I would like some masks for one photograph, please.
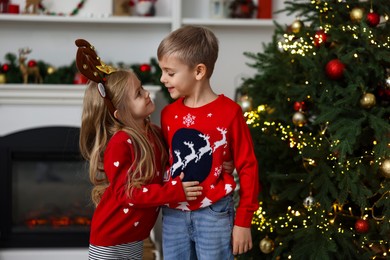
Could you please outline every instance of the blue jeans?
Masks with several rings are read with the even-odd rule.
[[[168,260],[233,260],[232,247],[231,240],[234,215],[234,210],[233,197],[230,195],[223,198],[211,206],[194,211],[184,211],[163,207],[162,212],[163,246],[163,259]]]

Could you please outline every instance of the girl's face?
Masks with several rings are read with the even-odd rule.
[[[135,121],[140,123],[141,126],[143,126],[145,118],[147,118],[150,114],[154,112],[155,106],[150,97],[150,93],[144,89],[139,79],[133,74],[128,81],[128,102],[129,110],[132,116]]]
[[[176,99],[183,96],[189,96],[192,92],[196,83],[196,70],[190,68],[173,55],[165,56],[159,61],[159,65],[162,71],[162,75],[160,80],[165,86],[167,88],[171,98]]]

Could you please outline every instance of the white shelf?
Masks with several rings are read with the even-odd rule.
[[[0,105],[40,105],[81,105],[82,103],[85,89],[85,85],[77,85],[43,84],[5,84],[0,86]],[[150,92],[150,96],[154,101],[157,92],[161,90],[161,86],[144,85],[144,88]]]
[[[90,23],[113,24],[172,24],[172,17],[141,17],[137,16],[121,17],[117,16],[103,17],[96,17],[62,16],[38,15],[28,15],[0,14],[0,21],[7,22],[22,22],[45,23],[49,22],[68,23]]]
[[[141,17],[137,16],[123,17],[116,16],[104,17],[86,17],[64,16],[36,15],[24,15],[4,14],[0,14],[0,21],[7,22],[22,22],[45,23],[49,22],[66,23],[84,23],[107,24],[166,24],[168,25],[172,23],[172,17]],[[219,19],[187,18],[183,18],[181,24],[186,25],[190,24],[197,25],[205,25],[228,26],[250,26],[269,27],[274,26],[273,19],[255,19],[223,18]]]
[[[246,26],[250,27],[254,26],[261,27],[271,27],[275,25],[271,19],[235,19],[231,18],[211,19],[189,18],[185,18],[182,20],[182,24],[189,25],[187,24],[197,25],[201,25],[226,26],[233,27]]]

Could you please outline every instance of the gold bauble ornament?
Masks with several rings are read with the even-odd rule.
[[[268,254],[274,251],[274,241],[267,236],[261,240],[259,245],[261,252],[265,253],[263,254]]]
[[[386,159],[381,163],[380,170],[381,174],[386,178],[390,178],[390,159]]]
[[[6,75],[4,73],[0,73],[0,84],[5,84],[6,82]]]
[[[360,101],[360,105],[364,108],[368,109],[374,107],[376,104],[376,98],[374,94],[370,93],[366,93],[361,97]]]
[[[350,13],[350,17],[352,21],[356,22],[360,22],[362,19],[364,15],[364,10],[362,8],[356,7],[352,9]]]
[[[305,125],[306,123],[306,119],[305,115],[301,112],[297,112],[293,114],[292,120],[294,124],[295,125],[299,127],[301,127]]]
[[[291,29],[293,33],[299,33],[302,27],[304,27],[304,26],[303,22],[298,19],[294,21],[293,22],[291,25]]]

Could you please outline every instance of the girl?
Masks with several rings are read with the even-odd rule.
[[[94,187],[92,191],[92,199],[96,207],[91,224],[89,254],[89,259],[142,259],[143,240],[148,237],[156,221],[159,211],[159,206],[167,203],[194,200],[201,192],[197,181],[187,182],[181,182],[183,175],[162,186],[163,174],[167,160],[167,152],[159,128],[149,122],[149,115],[154,111],[155,107],[149,96],[148,92],[142,86],[140,81],[132,71],[118,70],[104,64],[96,54],[93,47],[86,40],[76,40],[78,48],[76,59],[77,68],[90,80],[84,95],[82,118],[79,143],[82,156],[89,162],[89,174]]]

